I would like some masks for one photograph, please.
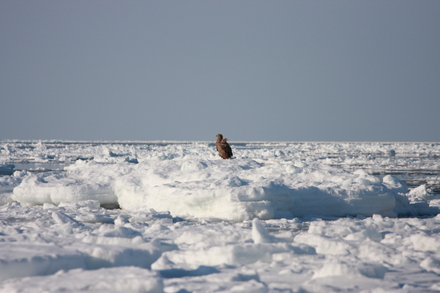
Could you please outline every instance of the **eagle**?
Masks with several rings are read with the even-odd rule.
[[[216,144],[216,148],[221,158],[225,159],[229,159],[233,156],[231,147],[230,146],[227,142],[228,140],[227,138],[223,138],[223,136],[222,134],[218,134],[216,135],[217,139]]]

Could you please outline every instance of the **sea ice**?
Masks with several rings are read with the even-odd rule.
[[[152,208],[159,211],[169,211],[174,216],[189,218],[204,218],[215,220],[243,221],[257,217],[261,219],[299,217],[312,214],[326,216],[353,216],[360,215],[369,216],[376,214],[395,216],[394,211],[397,194],[405,189],[404,184],[386,177],[383,181],[362,171],[352,173],[325,165],[314,163],[296,169],[295,173],[289,173],[295,163],[275,162],[264,164],[252,160],[242,159],[224,161],[216,160],[189,160],[145,160],[135,165],[125,162],[113,164],[104,164],[93,161],[87,162],[80,161],[76,164],[68,167],[64,174],[40,173],[27,175],[14,189],[11,199],[29,205],[49,203],[73,202],[87,200],[98,200],[101,205],[110,204],[118,204],[122,209]]]
[[[12,170],[0,175],[0,292],[54,292],[71,291],[134,292],[429,292],[440,291],[440,201],[436,193],[440,170],[440,143],[293,143],[249,142],[231,143],[236,159],[226,161],[217,157],[213,143],[203,142],[110,142],[8,141],[0,143],[0,163]],[[422,170],[425,177],[407,177],[415,170]]]

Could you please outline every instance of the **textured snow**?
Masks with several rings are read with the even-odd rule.
[[[0,148],[0,292],[48,292],[81,291],[121,292],[440,292],[440,199],[438,195],[440,143],[326,143],[232,142],[235,160],[221,160],[215,152],[215,144],[208,142],[73,142],[51,141],[2,141]]]

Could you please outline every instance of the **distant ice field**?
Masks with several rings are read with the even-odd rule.
[[[222,160],[216,152],[214,141],[186,142],[161,141],[149,142],[108,142],[28,141],[9,140],[0,142],[0,292],[72,291],[138,292],[440,292],[440,142],[239,142],[229,141],[234,154],[232,160]]]

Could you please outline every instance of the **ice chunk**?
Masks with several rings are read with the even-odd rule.
[[[357,277],[362,276],[372,278],[377,278],[382,279],[384,276],[387,270],[383,265],[371,263],[356,263],[350,262],[350,263],[332,260],[326,262],[323,267],[319,269],[314,273],[313,278],[318,278],[338,276],[349,277]]]
[[[255,218],[252,223],[252,238],[255,244],[256,243],[269,243],[276,242],[276,238],[273,236],[269,235],[269,234],[262,225],[258,218]]]
[[[411,238],[412,244],[413,242],[414,249],[422,251],[439,251],[440,249],[440,237],[437,235],[433,236],[429,236],[421,234],[417,234],[415,235],[411,235],[410,240]]]
[[[82,253],[76,250],[62,248],[57,245],[13,243],[0,243],[0,280],[30,276],[48,275],[53,274],[60,270],[67,270],[77,268],[85,268],[85,260]]]
[[[164,288],[162,279],[157,272],[153,272],[149,270],[136,267],[119,267],[115,268],[104,268],[96,270],[88,270],[78,269],[67,271],[62,270],[54,275],[46,277],[33,277],[18,279],[8,280],[0,284],[0,291],[5,292],[62,292],[66,291],[71,292],[88,291],[111,292],[139,292],[162,293]]]
[[[13,170],[15,167],[16,166],[12,164],[8,164],[4,165],[0,164],[0,175],[11,175],[15,172]]]

